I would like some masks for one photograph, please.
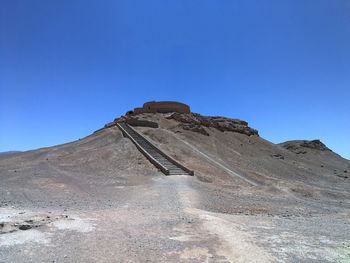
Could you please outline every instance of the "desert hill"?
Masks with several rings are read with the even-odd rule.
[[[189,112],[144,112],[138,108],[139,113],[130,112],[83,139],[57,146],[0,156],[0,262],[46,262],[53,259],[64,262],[112,262],[116,258],[121,262],[238,262],[331,262],[348,257],[349,228],[350,182],[348,178],[350,162],[336,154],[319,141],[290,141],[279,144],[274,144],[260,137],[258,131],[250,127],[246,121],[221,117],[211,117]],[[195,172],[195,176],[166,176],[145,158],[130,140],[126,138],[117,126],[116,122],[126,122],[164,152]],[[28,227],[25,231],[19,227],[24,224]]]
[[[156,113],[145,113],[134,116],[123,116],[106,125],[105,129],[114,126],[116,122],[125,121],[140,131],[169,154],[195,171],[199,178],[206,178],[211,181],[221,182],[225,183],[240,178],[238,184],[252,181],[254,185],[274,185],[275,180],[282,181],[278,183],[292,182],[305,185],[314,184],[327,189],[344,184],[349,184],[349,180],[345,180],[350,166],[350,162],[333,152],[318,140],[308,141],[304,140],[298,141],[290,141],[276,145],[260,137],[258,131],[248,126],[247,122],[241,120],[222,117],[210,117],[192,113],[170,113],[166,114]],[[243,178],[231,176],[229,170],[239,173]],[[215,168],[215,172],[210,170]]]

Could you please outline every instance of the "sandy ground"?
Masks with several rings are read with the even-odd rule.
[[[316,154],[300,157],[292,154],[258,137],[211,132],[209,137],[203,138],[191,132],[175,132],[171,122],[158,120],[163,125],[158,129],[136,128],[165,151],[196,171],[196,176],[165,176],[156,169],[137,151],[136,147],[115,128],[107,129],[78,141],[63,145],[0,157],[0,262],[350,262],[350,213],[349,182],[345,179],[334,175],[334,169],[347,170],[348,161],[336,156],[324,156]],[[270,152],[281,152],[285,157],[284,161],[271,158]]]
[[[159,176],[151,179],[149,183],[133,187],[119,188],[115,189],[129,197],[122,202],[116,201],[110,208],[78,209],[69,208],[44,210],[40,209],[0,208],[1,220],[8,226],[22,223],[32,219],[39,224],[28,230],[16,230],[0,234],[0,262],[348,262],[350,254],[349,240],[350,220],[348,211],[339,211],[338,213],[301,215],[286,212],[286,214],[233,214],[217,213],[206,210],[200,203],[202,194],[213,195],[206,188],[200,193],[192,186],[201,187],[202,183],[198,183],[195,178],[186,176]],[[224,198],[218,194],[217,199]]]

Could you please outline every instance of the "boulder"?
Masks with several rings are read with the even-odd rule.
[[[201,122],[193,116],[191,115],[193,114],[184,114],[178,113],[174,113],[165,118],[169,119],[173,119],[179,122],[185,123],[189,123],[198,125],[202,123]]]
[[[182,126],[184,130],[189,130],[195,132],[197,132],[206,136],[209,136],[209,133],[205,130],[206,129],[202,127],[199,125],[187,124]]]

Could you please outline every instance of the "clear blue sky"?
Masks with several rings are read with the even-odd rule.
[[[0,0],[0,151],[15,150],[26,150],[68,142],[88,135],[127,111],[149,100],[174,100],[189,104],[193,111],[206,115],[220,115],[246,120],[253,127],[259,130],[261,136],[275,143],[296,139],[320,139],[329,147],[346,158],[350,157],[350,0],[278,0],[274,1],[224,0],[153,0],[149,1],[85,0]]]

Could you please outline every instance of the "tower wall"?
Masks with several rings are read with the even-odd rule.
[[[190,107],[187,105],[179,102],[169,101],[162,101],[160,102],[152,101],[150,102],[144,103],[142,108],[135,108],[134,110],[134,114],[149,113],[162,113],[173,112],[186,113],[190,113]]]

